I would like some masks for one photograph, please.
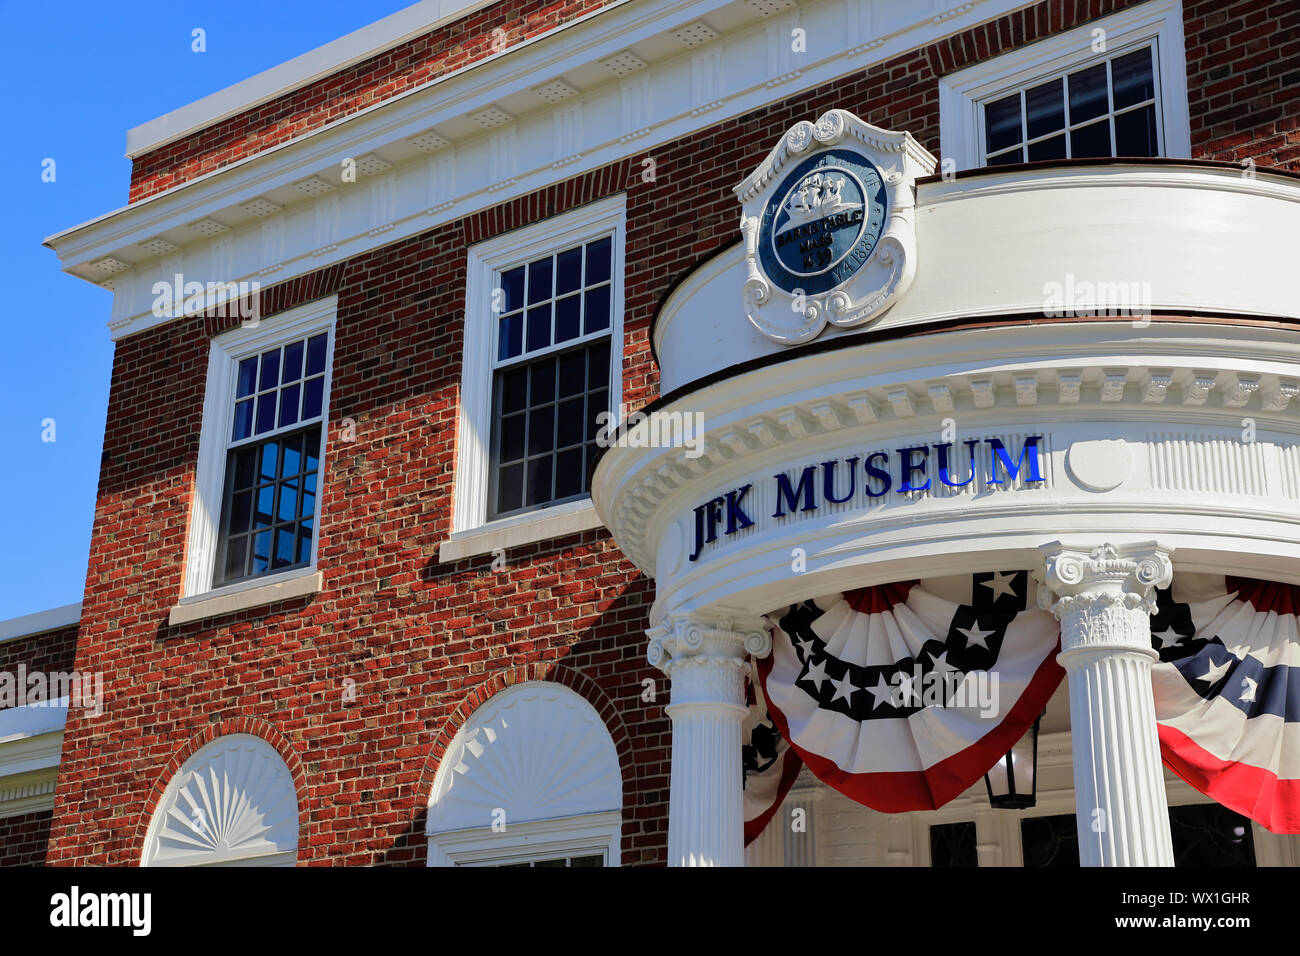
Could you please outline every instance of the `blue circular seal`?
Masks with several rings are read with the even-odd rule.
[[[759,234],[759,260],[770,282],[789,294],[815,295],[836,287],[852,277],[869,259],[883,231],[887,212],[887,198],[883,179],[874,164],[849,149],[832,149],[807,158],[786,177],[763,212]]]

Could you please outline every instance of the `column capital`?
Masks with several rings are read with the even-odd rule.
[[[764,658],[771,651],[772,641],[768,622],[762,617],[741,618],[716,615],[700,612],[685,612],[671,615],[660,624],[645,631],[649,639],[647,654],[648,662],[671,676],[671,670],[691,659],[702,663],[708,660],[733,660],[743,666],[747,655]]]
[[[1060,541],[1041,546],[1046,565],[1039,581],[1038,605],[1060,619],[1070,611],[1099,610],[1103,607],[1123,608],[1152,614],[1156,611],[1155,589],[1167,587],[1172,579],[1171,549],[1152,541],[1117,546],[1108,542],[1094,546],[1065,544]]]

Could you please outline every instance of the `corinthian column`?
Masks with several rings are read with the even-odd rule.
[[[671,680],[671,701],[666,710],[672,722],[668,863],[672,866],[744,866],[741,727],[747,711],[744,680],[748,669],[747,654],[763,656],[770,652],[771,637],[761,618],[743,622],[691,614],[673,616],[663,625],[649,630],[648,662],[662,670]]]
[[[1166,795],[1155,720],[1151,668],[1158,656],[1151,648],[1150,615],[1155,609],[1154,587],[1168,587],[1173,573],[1168,551],[1153,542],[1118,547],[1107,544],[1089,550],[1055,543],[1044,546],[1047,570],[1038,596],[1040,606],[1051,610],[1061,622],[1061,651],[1058,660],[1068,673],[1076,812],[1081,866],[1173,866],[1173,860]]]

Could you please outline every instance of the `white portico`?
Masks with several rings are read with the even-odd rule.
[[[700,446],[643,447],[634,425],[601,459],[592,486],[596,506],[624,553],[656,581],[649,656],[671,678],[673,737],[669,860],[674,865],[740,865],[744,859],[740,745],[750,661],[769,654],[772,628],[785,610],[811,598],[904,581],[1022,568],[1036,584],[1031,604],[1059,620],[1059,663],[1067,674],[1079,856],[1083,865],[1172,865],[1151,675],[1154,596],[1180,574],[1228,574],[1300,584],[1300,341],[1288,324],[1300,317],[1285,252],[1300,223],[1300,180],[1260,170],[1253,178],[1210,164],[1113,160],[925,177],[933,162],[909,137],[871,129],[844,114],[792,130],[756,174],[736,189],[746,210],[741,242],[705,262],[665,301],[652,332],[664,393],[651,412],[703,416]],[[781,288],[762,259],[762,207],[787,195],[790,171],[812,157],[849,147],[882,173],[882,227],[864,268],[817,294]],[[829,248],[857,248],[861,232]]]

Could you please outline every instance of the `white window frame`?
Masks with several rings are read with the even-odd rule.
[[[489,471],[491,467],[492,395],[498,323],[492,307],[498,272],[612,232],[610,355],[610,399],[611,425],[618,423],[623,396],[622,365],[624,350],[623,324],[626,227],[626,195],[618,194],[476,244],[468,250],[466,305],[451,538],[442,544],[440,559],[446,561],[564,535],[601,526],[589,497],[488,522]]]
[[[1011,91],[1120,55],[1134,47],[1153,42],[1155,50],[1153,65],[1163,156],[1183,160],[1191,156],[1185,56],[1181,0],[1154,0],[1019,48],[939,79],[941,152],[945,162],[952,158],[956,169],[985,168],[984,134],[981,105]],[[1093,30],[1105,30],[1106,52],[1093,52]]]
[[[511,823],[502,830],[494,831],[490,828],[446,832],[428,836],[428,866],[497,866],[565,857],[602,855],[606,867],[620,867],[621,814],[618,810],[573,817],[531,822]]]
[[[181,601],[172,613],[172,624],[205,616],[198,608],[187,613],[188,606],[258,591],[268,600],[279,600],[318,590],[319,582],[316,571],[322,509],[327,481],[326,461],[337,312],[337,296],[326,297],[258,321],[255,326],[241,326],[214,337],[211,342],[185,571]],[[253,577],[215,588],[212,584],[219,539],[229,442],[239,361],[259,352],[322,332],[328,332],[321,416],[322,447],[317,480],[316,511],[310,565]],[[247,594],[248,599],[224,602],[213,614],[261,603],[255,594]]]

